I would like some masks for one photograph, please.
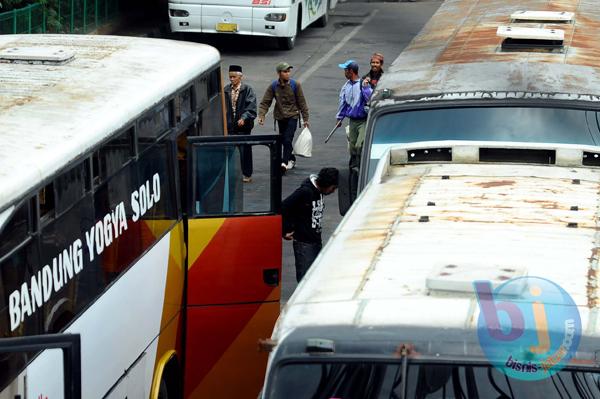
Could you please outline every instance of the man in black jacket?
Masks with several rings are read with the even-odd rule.
[[[323,197],[332,193],[336,190],[338,185],[339,173],[336,168],[322,168],[317,175],[312,175],[303,182],[300,187],[284,200],[282,204],[283,230],[283,238],[287,240],[294,240],[293,244],[296,270],[296,278],[299,283],[322,248],[321,230],[324,205]]]
[[[230,65],[229,70],[229,77],[230,83],[224,89],[227,114],[227,125],[228,133],[234,135],[250,135],[252,130],[257,113],[256,95],[252,87],[242,82],[243,75],[241,66],[237,65]],[[240,147],[240,154],[243,177],[243,181],[248,183],[252,181],[251,177],[253,172],[252,149],[250,145],[244,145]]]

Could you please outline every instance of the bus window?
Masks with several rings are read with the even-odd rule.
[[[233,147],[200,147],[195,149],[193,156],[196,163],[194,170],[196,171],[194,182],[194,215],[238,213],[243,210],[243,199],[241,193],[242,182],[239,152]]]
[[[15,210],[5,223],[0,224],[0,259],[2,258],[14,249],[20,244],[24,242],[31,232],[30,214],[31,202],[26,200],[19,208]]]
[[[210,72],[208,79],[207,85],[207,89],[208,99],[211,99],[220,93],[220,68],[218,68]]]
[[[13,294],[22,293],[22,283],[31,281],[31,266],[38,263],[37,243],[30,239],[26,244],[10,254],[0,259],[0,339],[24,335],[41,334],[39,319],[41,312],[34,312],[31,317],[26,317],[23,323],[12,325],[9,304],[9,297]],[[3,387],[14,378],[32,357],[33,353],[0,353],[0,387]]]
[[[562,370],[550,378],[534,381],[521,380],[508,377],[496,369],[484,364],[409,364],[406,377],[407,392],[405,397],[401,392],[402,372],[400,364],[372,363],[366,361],[349,363],[294,363],[283,366],[280,370],[268,398],[273,399],[284,398],[288,399],[329,398],[376,398],[381,399],[406,397],[411,398],[464,398],[553,397],[579,397],[577,393],[588,392],[590,397],[600,397],[600,377],[596,369],[584,370]]]
[[[132,159],[134,155],[133,134],[133,129],[129,129],[102,146],[94,155],[93,175],[95,184],[98,185],[120,170],[124,165]]]
[[[149,220],[158,220],[162,221],[163,229],[168,227],[163,221],[173,221],[177,219],[177,209],[175,195],[174,174],[174,163],[171,159],[171,141],[164,139],[150,148],[148,151],[141,155],[138,164],[139,186],[138,193],[143,185],[149,188],[148,198],[152,199],[152,206],[147,205],[148,211],[141,217],[147,224]],[[162,231],[159,232],[154,230],[158,236],[162,235]]]
[[[168,101],[156,107],[141,117],[138,122],[137,134],[140,148],[140,152],[144,150],[149,145],[155,141],[172,127],[173,123],[172,101]]]
[[[184,90],[179,94],[178,103],[178,111],[179,111],[177,116],[178,122],[180,122],[193,115],[192,106],[192,88],[188,88]]]
[[[87,174],[85,168],[85,163],[81,163],[63,174],[56,179],[54,183],[56,188],[56,210],[59,215],[71,207],[77,201],[82,198],[85,192],[86,183],[85,182]]]
[[[271,159],[270,146],[263,144],[244,144],[243,136],[229,136],[237,142],[228,145],[216,146],[207,145],[192,146],[192,159],[194,163],[192,216],[197,217],[209,215],[264,214],[275,212],[276,202],[273,198],[276,188],[268,173],[255,173],[251,185],[243,184],[242,180],[241,157],[249,152],[253,159],[254,169],[258,171],[269,171]]]
[[[195,101],[196,109],[199,110],[205,108],[208,103],[208,78],[206,75],[199,78],[196,82],[194,87],[195,89]]]
[[[222,115],[222,99],[219,82],[220,82],[220,69],[216,69],[210,73],[207,84],[208,104],[201,110],[199,118],[199,126],[200,130],[198,135],[205,136],[222,136],[224,132],[223,120],[213,116],[218,115]]]
[[[55,217],[55,205],[54,188],[54,184],[50,183],[44,187],[38,192],[39,207],[39,213],[41,222],[45,223]]]

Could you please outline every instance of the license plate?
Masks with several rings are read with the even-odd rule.
[[[237,32],[238,30],[238,24],[232,23],[217,23],[216,28],[217,31],[222,32]]]

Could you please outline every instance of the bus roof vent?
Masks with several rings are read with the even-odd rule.
[[[564,31],[560,29],[550,29],[508,26],[499,26],[497,30],[497,36],[504,38],[501,49],[518,50],[554,49],[563,47],[564,37]]]
[[[0,50],[0,62],[11,63],[44,64],[64,64],[70,61],[74,58],[74,53],[65,49],[57,47],[13,47]]]
[[[556,11],[518,11],[510,15],[510,18],[514,21],[533,21],[540,22],[567,23],[572,21],[574,16],[574,12],[568,12],[564,11],[560,12]]]
[[[526,269],[519,267],[497,265],[497,267],[483,267],[472,264],[447,264],[437,268],[426,278],[426,285],[429,290],[453,292],[474,293],[473,281],[489,280],[494,288],[511,279],[527,276]],[[520,295],[526,287],[524,282],[521,286],[517,284],[510,287],[513,292],[507,293],[510,295]],[[519,281],[527,281],[523,279]]]

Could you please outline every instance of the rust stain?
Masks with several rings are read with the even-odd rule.
[[[586,288],[587,294],[588,307],[591,308],[597,307],[600,303],[600,301],[597,295],[598,277],[598,270],[590,268],[588,272]]]
[[[438,78],[431,78],[435,73],[398,83],[394,88],[399,93],[423,93],[429,95],[440,92],[451,83],[454,91],[459,92],[472,90],[460,88],[473,86],[471,73],[466,64],[484,63],[513,64],[514,68],[502,68],[495,65],[480,66],[481,74],[495,78],[481,84],[481,90],[504,90],[500,87],[507,86],[505,90],[547,91],[547,86],[556,87],[552,92],[571,92],[579,94],[595,94],[600,91],[590,75],[582,79],[565,77],[563,70],[548,71],[543,64],[584,66],[593,68],[592,74],[600,75],[600,53],[597,39],[600,35],[600,9],[590,0],[569,0],[553,1],[531,0],[446,0],[439,10],[402,54],[397,63],[390,70],[394,72],[411,71],[437,71]],[[564,47],[559,51],[501,51],[502,39],[495,34],[499,25],[514,25],[552,29],[559,29],[565,32]],[[510,19],[511,13],[524,9],[544,11],[573,12],[576,18],[571,23],[538,22],[515,22]],[[540,76],[547,75],[559,82],[546,85],[540,83]],[[502,83],[500,78],[493,74],[503,72],[506,82]],[[525,64],[538,67],[520,69],[518,64]],[[445,71],[453,66],[453,74]]]
[[[510,186],[515,184],[515,180],[502,180],[500,181],[495,181],[487,182],[477,183],[474,185],[484,188],[488,188],[506,186]]]
[[[541,205],[542,209],[559,209],[559,207],[558,203],[554,201],[542,200],[524,200],[523,202],[531,204]]]

